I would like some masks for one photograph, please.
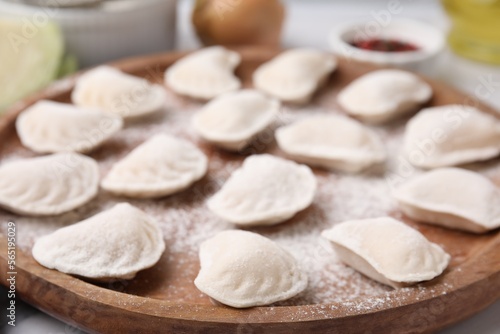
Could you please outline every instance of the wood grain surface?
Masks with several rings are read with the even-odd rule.
[[[407,223],[415,226],[432,241],[442,244],[453,257],[451,264],[444,274],[434,280],[419,285],[418,294],[406,291],[403,298],[396,289],[386,302],[367,310],[342,303],[263,307],[240,310],[213,304],[205,297],[182,302],[165,299],[165,291],[170,283],[184,284],[184,290],[199,295],[191,280],[181,283],[175,281],[176,272],[170,271],[172,264],[163,257],[155,267],[139,273],[135,280],[98,285],[40,266],[27,251],[17,249],[17,294],[29,303],[53,316],[90,332],[105,333],[341,333],[430,333],[473,315],[500,298],[500,232],[496,231],[483,235],[474,235],[416,223],[406,219]],[[38,93],[13,106],[7,115],[0,119],[0,157],[21,147],[13,126],[17,115],[28,106],[42,98],[68,102],[77,74]],[[164,70],[183,54],[177,53],[166,53],[120,61],[112,64],[127,72],[161,83]],[[314,99],[326,105],[336,107],[335,96],[338,89],[359,76],[374,69],[371,65],[340,59],[338,70]],[[239,49],[244,61],[236,72],[249,87],[251,74],[258,65],[274,56],[279,51],[262,49]],[[435,93],[430,105],[461,103],[477,104],[484,111],[493,112],[490,108],[441,83],[426,79],[432,86]],[[7,244],[5,235],[0,235],[0,277],[2,284],[6,284],[7,272]],[[173,259],[185,265],[197,265],[197,258]],[[500,174],[493,180],[500,185]],[[178,265],[175,270],[182,270],[182,265]],[[186,206],[190,197],[186,195]]]

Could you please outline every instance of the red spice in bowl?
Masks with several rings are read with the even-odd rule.
[[[348,43],[357,48],[373,51],[388,52],[399,52],[418,51],[420,48],[414,44],[394,39],[386,39],[372,38],[374,39],[359,40]]]

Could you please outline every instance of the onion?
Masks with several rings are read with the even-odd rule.
[[[285,12],[284,7],[279,0],[197,0],[193,13],[192,18],[193,23],[198,36],[204,45],[237,45],[252,44],[272,46],[278,46],[280,43],[281,33]]]

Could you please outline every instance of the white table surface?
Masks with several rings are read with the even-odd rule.
[[[348,1],[330,0],[287,0],[288,14],[283,37],[285,47],[306,46],[324,49],[328,49],[328,33],[331,27],[338,23],[349,20],[372,19],[372,11],[378,12],[386,7],[388,1],[372,0],[352,0]],[[435,77],[469,93],[475,95],[475,91],[486,79],[493,82],[491,94],[481,100],[500,109],[500,68],[477,63],[458,57],[448,51],[443,55],[442,64]],[[17,300],[17,327],[3,326],[6,318],[1,316],[0,327],[0,333],[11,334],[76,334],[82,332],[47,315]],[[500,334],[500,300],[490,307],[469,319],[440,332],[442,334]],[[448,27],[447,20],[437,0],[400,0],[404,10],[396,17],[411,17],[427,21],[436,25],[444,30]],[[181,0],[179,6],[179,13],[177,49],[192,49],[200,46],[191,28],[189,16],[193,0]],[[7,305],[7,290],[0,286],[0,297],[1,305]]]

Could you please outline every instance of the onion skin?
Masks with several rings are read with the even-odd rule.
[[[192,16],[192,21],[199,38],[204,45],[226,45],[230,46],[247,45],[262,45],[275,47],[280,45],[281,33],[285,15],[285,9],[281,1],[277,0],[197,0],[195,6]]]

